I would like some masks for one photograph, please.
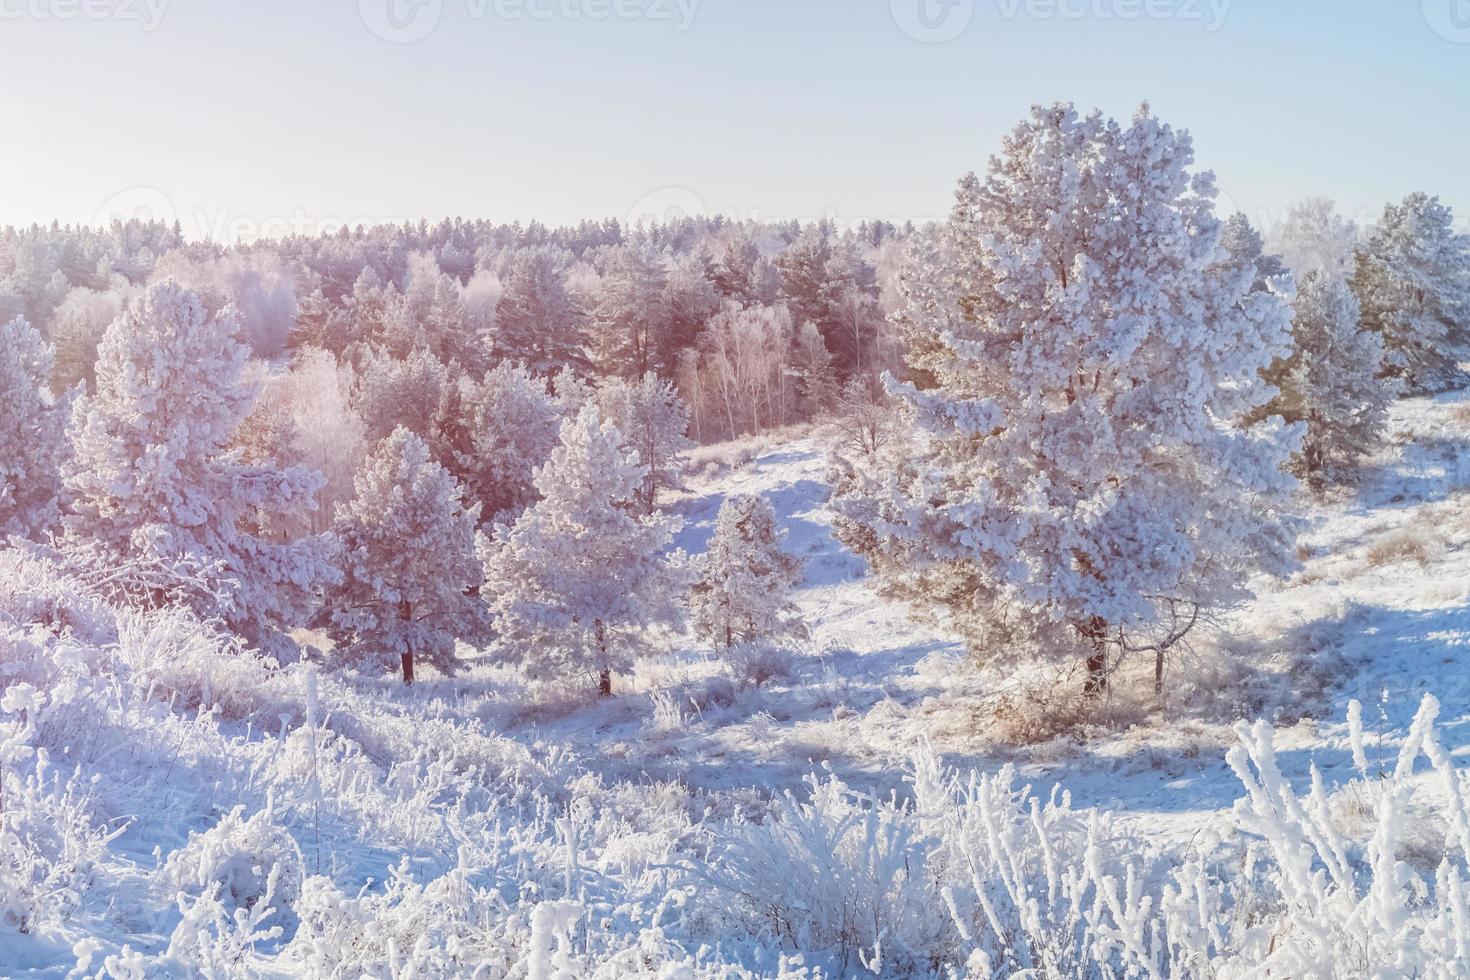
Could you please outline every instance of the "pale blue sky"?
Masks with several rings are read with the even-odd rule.
[[[1470,217],[1470,0],[698,0],[685,0],[0,0],[0,57],[7,79],[0,114],[9,137],[0,156],[0,223],[81,220],[144,208],[175,213],[190,233],[232,237],[332,221],[457,216],[561,222],[683,207],[765,218],[928,218],[944,213],[957,176],[982,167],[1004,133],[1034,102],[1066,99],[1123,117],[1145,98],[1165,120],[1193,131],[1199,157],[1234,203],[1263,225],[1305,193],[1333,196],[1350,216],[1376,214],[1385,201],[1422,187]]]

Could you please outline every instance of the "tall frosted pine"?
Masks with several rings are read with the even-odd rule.
[[[1296,482],[1282,468],[1297,440],[1272,421],[1247,427],[1237,421],[1273,395],[1258,373],[1285,351],[1291,311],[1272,288],[1258,289],[1254,264],[1232,261],[1222,245],[1212,174],[1194,171],[1190,139],[1141,109],[1128,126],[1060,104],[1038,108],[1010,133],[984,180],[966,177],[928,273],[910,269],[904,313],[908,333],[928,338],[922,350],[926,389],[894,385],[917,421],[917,448],[911,455],[845,481],[835,501],[841,537],[871,561],[883,587],[926,612],[942,613],[963,633],[974,656],[991,661],[1043,656],[1087,664],[1085,691],[1098,691],[1123,650],[1173,635],[1196,607],[1217,608],[1243,600],[1249,573],[1288,567],[1291,523],[1280,512]]]
[[[341,660],[363,669],[398,667],[406,684],[412,683],[415,663],[423,660],[447,675],[457,670],[456,639],[477,642],[485,639],[486,619],[481,601],[474,594],[482,579],[474,548],[478,506],[464,504],[461,489],[444,467],[432,460],[426,443],[408,429],[399,427],[381,442],[356,476],[354,499],[338,508],[333,528],[340,542],[343,579],[327,606],[329,630]]]
[[[1305,425],[1302,447],[1292,464],[1295,471],[1316,491],[1353,480],[1361,458],[1381,442],[1389,408],[1400,389],[1398,378],[1380,376],[1386,358],[1381,334],[1360,328],[1359,306],[1346,281],[1331,273],[1308,272],[1301,280],[1294,305],[1293,348],[1290,357],[1274,366],[1268,374],[1281,393],[1257,415],[1275,414]]]
[[[1408,393],[1440,391],[1463,380],[1458,365],[1470,349],[1470,237],[1455,231],[1452,212],[1436,198],[1420,192],[1409,195],[1399,205],[1389,205],[1365,244],[1357,250],[1352,286],[1361,308],[1363,327],[1381,333],[1387,353],[1387,373],[1401,379]]]
[[[635,657],[649,650],[648,630],[661,625],[675,626],[682,620],[677,601],[683,590],[679,556],[665,554],[678,523],[665,515],[641,513],[636,498],[648,471],[614,425],[603,421],[596,406],[589,404],[562,425],[559,444],[535,478],[540,496],[512,526],[498,525],[493,540],[482,539],[481,552],[485,569],[485,597],[494,616],[499,650],[506,660],[522,664],[532,676],[595,674],[601,694],[610,694],[613,672],[628,669]]]
[[[257,394],[244,375],[247,353],[231,310],[207,319],[198,296],[170,280],[154,285],[110,326],[99,347],[95,392],[76,401],[69,431],[74,456],[64,470],[71,510],[65,519],[66,544],[105,583],[148,605],[182,601],[204,616],[216,618],[264,650],[282,656],[295,651],[285,632],[307,621],[322,585],[335,578],[324,536],[272,541],[249,530],[272,525],[270,514],[297,514],[312,509],[323,478],[303,468],[243,463],[239,451],[227,447]]]
[[[66,449],[64,434],[68,400],[53,397],[49,387],[54,351],[25,319],[18,317],[0,326],[0,543],[10,534],[33,538],[54,527],[60,515],[58,504],[62,463]]]

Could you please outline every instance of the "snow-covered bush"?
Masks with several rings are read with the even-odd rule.
[[[128,610],[118,614],[116,653],[117,665],[126,669],[130,683],[183,710],[218,711],[222,718],[237,720],[256,718],[268,724],[277,722],[281,681],[274,672],[278,665],[231,636],[203,622],[187,609],[167,608],[144,612]]]
[[[1240,723],[1227,760],[1246,790],[1225,826],[1208,829],[1188,855],[1152,852],[1103,813],[1075,813],[1065,792],[1041,800],[1007,766],[991,774],[947,770],[928,749],[914,757],[911,800],[872,799],[833,777],[812,782],[809,799],[783,798],[765,822],[735,830],[717,843],[709,861],[688,866],[702,912],[726,929],[738,926],[797,949],[829,951],[844,976],[862,968],[880,975],[1010,976],[1304,976],[1459,975],[1470,966],[1470,783],[1435,737],[1436,700],[1426,697],[1387,774],[1370,769],[1358,703],[1349,706],[1348,731],[1356,779],[1336,792],[1366,801],[1372,816],[1366,839],[1349,838],[1339,827],[1324,782],[1314,768],[1308,792],[1299,796],[1279,773],[1270,725]],[[1447,846],[1432,876],[1420,875],[1403,858],[1410,811],[1446,827]],[[1420,757],[1428,761],[1432,776],[1413,772]]]
[[[793,656],[791,651],[783,645],[767,639],[758,639],[732,645],[721,652],[721,659],[735,682],[742,686],[759,687],[772,680],[788,677],[791,673]]]
[[[188,841],[170,855],[154,876],[155,885],[172,898],[212,896],[232,917],[236,909],[251,910],[268,898],[287,915],[300,895],[305,877],[305,866],[300,847],[269,804],[246,818],[244,805],[237,805],[206,831],[190,833]]]
[[[45,697],[27,683],[0,686],[0,813],[0,931],[31,933],[41,927],[60,924],[78,909],[94,881],[94,868],[105,858],[109,843],[125,828],[109,831],[97,825],[91,813],[90,781],[77,772],[65,779],[49,765],[47,750],[33,746],[37,716],[44,707]]]

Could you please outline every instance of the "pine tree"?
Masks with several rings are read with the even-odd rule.
[[[1251,224],[1245,214],[1236,212],[1223,222],[1220,243],[1228,255],[1227,261],[1243,266],[1248,264],[1256,271],[1251,292],[1266,292],[1272,288],[1272,280],[1289,274],[1286,266],[1279,256],[1266,253],[1262,237]]]
[[[594,361],[600,371],[606,374],[635,379],[650,371],[666,374],[672,367],[668,338],[671,319],[666,297],[667,277],[660,257],[647,245],[633,242],[614,251],[602,276],[596,304],[590,317],[593,340]]]
[[[322,477],[304,469],[243,461],[229,443],[251,408],[256,393],[244,376],[247,355],[229,311],[207,320],[199,297],[170,280],[155,285],[109,329],[99,349],[96,392],[77,401],[69,430],[73,456],[63,472],[71,510],[64,520],[67,543],[84,563],[116,589],[150,605],[182,599],[206,617],[216,617],[266,651],[285,655],[295,650],[284,632],[305,622],[321,586],[336,576],[327,560],[328,541],[320,536],[269,542],[250,530],[271,525],[272,514],[294,514],[313,507]]]
[[[778,528],[773,507],[763,496],[738,495],[727,498],[720,508],[707,552],[693,562],[696,577],[690,593],[691,626],[697,636],[721,648],[803,632],[789,596],[802,577],[803,562],[781,549],[783,534]]]
[[[1359,306],[1346,282],[1339,277],[1310,271],[1301,280],[1295,304],[1292,354],[1267,372],[1267,378],[1279,388],[1280,394],[1256,414],[1262,417],[1273,414],[1305,425],[1303,445],[1292,467],[1315,490],[1351,480],[1359,459],[1379,444],[1390,406],[1397,393],[1397,379],[1380,377],[1385,353],[1379,334],[1360,328]]]
[[[9,535],[35,538],[55,525],[60,516],[59,501],[61,470],[66,448],[64,434],[69,398],[56,399],[47,385],[53,364],[53,351],[25,319],[18,317],[0,327],[0,543]]]
[[[1452,210],[1423,192],[1409,195],[1400,205],[1388,205],[1381,220],[1357,255],[1351,286],[1361,306],[1362,325],[1381,334],[1388,354],[1388,373],[1403,379],[1406,391],[1416,393],[1444,390],[1461,379],[1458,364],[1470,339],[1470,238],[1454,231]]]
[[[547,460],[556,444],[563,414],[559,403],[548,393],[545,381],[535,377],[522,365],[503,361],[477,382],[467,377],[460,378],[456,412],[451,423],[440,428],[441,457],[464,489],[467,501],[478,504],[482,526],[508,519],[535,500],[534,472]]]
[[[334,526],[341,547],[342,583],[332,594],[327,625],[341,659],[359,666],[401,667],[404,684],[413,683],[415,661],[426,661],[447,675],[457,670],[456,639],[479,642],[487,637],[484,608],[475,591],[482,581],[475,551],[477,507],[463,505],[461,490],[445,468],[431,460],[426,443],[401,426],[382,442],[356,477],[354,499],[338,509]]]
[[[681,616],[675,600],[680,592],[679,557],[664,554],[678,523],[662,515],[639,515],[632,506],[647,469],[624,446],[624,437],[613,425],[603,422],[595,406],[589,405],[562,426],[559,445],[535,479],[542,498],[526,510],[513,526],[497,525],[494,540],[481,539],[481,554],[485,567],[485,596],[494,616],[501,656],[522,664],[533,677],[589,671],[598,675],[600,693],[611,694],[612,672],[627,668],[635,656],[649,649],[647,630],[658,625],[678,625]]]
[[[507,258],[500,276],[504,288],[496,309],[497,324],[493,344],[497,359],[521,360],[538,376],[550,376],[560,368],[586,366],[586,343],[580,311],[576,309],[566,288],[566,275],[571,256],[564,250],[549,245],[517,249]]]
[[[895,386],[924,436],[913,452],[872,474],[855,473],[834,500],[841,539],[869,559],[883,587],[923,611],[945,613],[979,659],[1032,655],[1086,660],[1088,693],[1099,691],[1119,653],[1143,644],[1166,649],[1197,611],[1242,601],[1250,572],[1289,568],[1291,523],[1280,512],[1296,482],[1281,470],[1294,443],[1270,422],[1249,428],[1233,422],[1272,397],[1258,372],[1285,349],[1290,308],[1272,291],[1252,292],[1256,270],[1225,259],[1211,175],[1191,172],[1191,141],[1142,110],[1128,127],[1058,105],[1038,108],[1008,136],[985,181],[962,180],[933,285],[907,314],[938,349],[921,351],[935,387]]]
[[[623,434],[625,448],[637,453],[639,461],[646,469],[646,474],[635,494],[635,504],[643,513],[652,514],[656,508],[660,490],[681,490],[678,474],[678,456],[695,445],[688,437],[689,419],[687,409],[672,385],[649,371],[634,383],[615,379],[597,391],[596,399],[603,416]]]

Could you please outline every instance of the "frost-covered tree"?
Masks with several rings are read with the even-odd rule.
[[[478,505],[482,525],[506,519],[535,500],[534,473],[548,459],[557,442],[563,415],[562,408],[548,392],[546,383],[520,364],[501,362],[478,382],[466,377],[460,379],[457,412],[441,436],[443,459],[465,490],[467,500]]]
[[[1271,422],[1249,427],[1236,421],[1273,395],[1258,373],[1286,347],[1290,308],[1274,291],[1252,292],[1256,270],[1226,260],[1211,173],[1194,173],[1191,140],[1142,110],[1127,126],[1064,104],[1038,108],[1007,137],[984,182],[971,175],[962,181],[930,281],[908,313],[941,352],[922,351],[935,387],[894,384],[920,430],[913,451],[870,475],[857,470],[838,487],[839,536],[871,561],[882,586],[925,612],[942,612],[963,633],[974,656],[994,661],[1028,654],[1087,661],[1086,691],[1099,691],[1120,652],[1143,645],[1165,649],[1177,635],[1173,614],[1226,606],[1245,598],[1248,573],[1289,568],[1291,523],[1279,513],[1296,482],[1282,470],[1295,441]]]
[[[499,276],[503,289],[497,303],[494,349],[497,358],[522,360],[535,374],[549,376],[562,367],[584,365],[586,341],[583,331],[581,313],[573,303],[566,286],[566,277],[571,258],[567,251],[550,245],[517,249],[505,261]]]
[[[63,472],[71,510],[64,519],[67,543],[96,579],[149,605],[182,600],[206,617],[217,617],[248,640],[275,654],[294,650],[284,632],[305,622],[323,583],[335,578],[324,537],[268,541],[249,530],[271,524],[270,514],[296,514],[313,506],[322,477],[305,469],[244,462],[230,442],[252,405],[256,392],[245,376],[247,353],[230,311],[208,319],[196,294],[168,281],[154,285],[110,327],[99,348],[96,392],[77,400],[68,432],[74,454]]]
[[[1280,254],[1289,268],[1299,276],[1315,271],[1330,276],[1346,277],[1352,273],[1353,255],[1358,236],[1354,223],[1340,216],[1333,201],[1320,197],[1310,197],[1295,203],[1287,209],[1284,220],[1272,243],[1273,249]]]
[[[1305,423],[1303,443],[1292,467],[1316,490],[1352,479],[1358,460],[1380,442],[1389,407],[1397,393],[1397,379],[1380,377],[1385,351],[1379,334],[1360,328],[1358,304],[1346,282],[1339,277],[1309,271],[1301,281],[1295,302],[1292,354],[1269,369],[1266,378],[1280,390],[1276,398],[1257,412],[1257,416],[1279,415],[1291,422]]]
[[[68,401],[52,396],[48,383],[53,364],[53,351],[25,319],[18,317],[0,326],[0,543],[9,535],[34,537],[54,526],[60,514],[58,505],[62,465],[66,448],[64,436]]]
[[[694,580],[689,599],[691,626],[698,637],[722,648],[804,632],[789,594],[802,578],[803,561],[782,549],[783,532],[779,529],[772,504],[760,495],[738,495],[727,498],[720,508],[707,552],[693,561]]]
[[[121,313],[125,302],[134,291],[123,282],[103,291],[80,287],[70,291],[57,309],[49,329],[49,338],[55,350],[55,359],[52,371],[52,388],[58,394],[81,383],[90,391],[95,385],[95,366],[98,346],[108,327]]]
[[[341,547],[342,582],[332,593],[327,612],[328,630],[343,661],[362,668],[399,666],[405,684],[412,684],[416,660],[426,661],[447,675],[457,670],[456,639],[478,642],[487,637],[484,607],[474,592],[482,580],[475,550],[477,507],[463,504],[461,490],[446,469],[431,459],[427,445],[409,430],[400,427],[379,445],[357,476],[355,498],[337,510],[334,528]]]
[[[494,616],[501,656],[522,664],[534,676],[588,672],[598,675],[600,693],[610,695],[613,671],[626,669],[635,656],[649,649],[648,631],[658,625],[677,625],[681,618],[677,600],[683,590],[678,556],[665,554],[678,524],[671,517],[636,513],[635,496],[646,477],[646,467],[624,445],[624,437],[612,424],[604,422],[593,404],[562,425],[559,444],[535,478],[541,497],[512,526],[498,525],[493,540],[480,539],[485,571],[484,595]]]
[[[1451,209],[1423,192],[1408,195],[1400,205],[1388,205],[1381,220],[1357,254],[1351,284],[1361,307],[1363,327],[1383,334],[1389,374],[1402,379],[1407,391],[1414,393],[1442,390],[1461,378],[1458,365],[1470,340],[1470,237],[1455,232]]]
[[[363,421],[368,439],[375,443],[387,437],[400,425],[429,441],[433,441],[436,432],[453,409],[456,392],[455,371],[429,350],[420,347],[401,359],[381,350],[369,351],[360,370],[352,405]]]
[[[681,488],[678,476],[678,457],[695,445],[688,437],[689,418],[687,409],[672,385],[650,371],[633,383],[615,378],[596,392],[596,400],[604,417],[622,433],[626,448],[635,452],[647,472],[635,495],[635,503],[643,513],[654,513],[660,490]]]
[[[667,276],[660,256],[647,243],[631,243],[614,250],[601,277],[596,304],[590,313],[594,364],[602,373],[628,378],[640,378],[648,371],[667,372],[672,366],[669,359],[674,355],[667,342],[671,315],[666,298]]]
[[[1271,281],[1288,273],[1287,267],[1279,256],[1266,253],[1262,238],[1244,214],[1237,212],[1223,221],[1220,243],[1227,253],[1227,261],[1243,265],[1249,264],[1255,270],[1255,277],[1252,287],[1253,291],[1268,291],[1272,285]]]

